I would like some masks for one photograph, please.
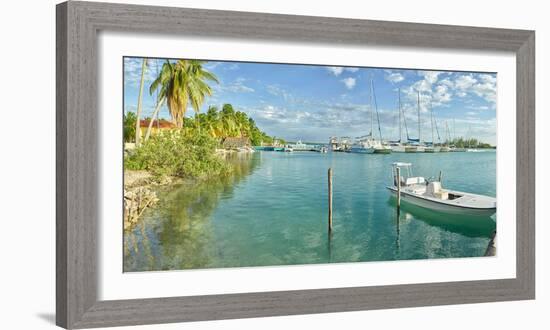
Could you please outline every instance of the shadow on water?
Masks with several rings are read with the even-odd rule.
[[[491,238],[496,228],[496,223],[492,217],[486,216],[459,215],[446,213],[427,209],[415,205],[402,200],[400,210],[400,214],[397,214],[397,237],[399,237],[399,218],[409,215],[415,219],[423,222],[431,226],[437,227],[441,229],[468,237],[477,238]],[[396,200],[395,196],[391,196],[388,200],[388,205],[396,208]]]
[[[225,157],[233,169],[230,175],[202,181],[191,181],[176,185],[162,187],[157,191],[160,201],[157,207],[148,211],[147,217],[132,230],[125,232],[125,246],[124,271],[142,271],[176,269],[203,268],[208,266],[213,254],[217,253],[210,244],[213,240],[212,224],[209,219],[222,198],[230,198],[238,184],[252,173],[260,165],[261,159],[250,154],[230,154]]]

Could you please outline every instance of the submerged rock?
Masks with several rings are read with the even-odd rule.
[[[146,187],[135,187],[133,188],[124,189],[124,229],[127,229],[137,222],[139,218],[146,209],[155,205],[159,200],[155,192]]]

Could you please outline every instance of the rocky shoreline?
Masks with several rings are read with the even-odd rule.
[[[153,187],[157,186],[174,184],[188,181],[183,179],[168,176],[168,177],[157,178],[147,171],[143,170],[132,170],[124,169],[124,230],[130,228],[138,221],[145,210],[154,206],[160,201]],[[253,148],[248,147],[237,149],[216,149],[216,154],[222,157],[232,154],[239,153],[249,153],[254,152]],[[189,180],[189,182],[201,181],[201,177],[193,180]]]
[[[138,171],[124,170],[124,229],[126,230],[136,223],[142,214],[146,209],[155,205],[159,200],[155,192],[150,187],[154,182],[152,175],[146,171]]]

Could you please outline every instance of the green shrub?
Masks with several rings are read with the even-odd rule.
[[[202,133],[195,131],[186,134],[184,130],[174,129],[153,136],[147,141],[125,158],[124,168],[134,170],[147,170],[157,177],[172,176],[183,178],[203,178],[225,174],[229,172],[230,168],[215,152],[217,141],[206,133]]]
[[[136,123],[137,119],[136,114],[133,112],[129,112],[124,114],[123,127],[124,142],[135,142]]]

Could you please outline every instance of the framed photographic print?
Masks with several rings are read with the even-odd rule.
[[[65,329],[360,310],[527,299],[535,298],[534,239],[534,31],[528,31],[190,9],[83,2],[68,2],[57,5],[57,323]]]

